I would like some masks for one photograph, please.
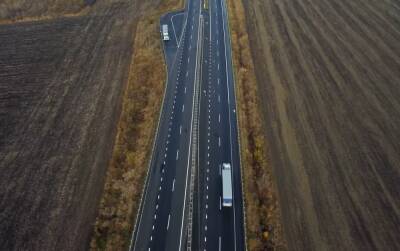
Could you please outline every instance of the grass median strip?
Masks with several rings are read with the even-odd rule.
[[[116,141],[113,152],[113,156],[108,170],[102,199],[100,204],[99,211],[91,244],[91,250],[124,250],[128,247],[134,223],[134,219],[138,209],[142,190],[146,176],[149,161],[151,157],[151,152],[162,100],[166,78],[165,65],[161,45],[159,29],[159,19],[162,14],[170,10],[182,7],[182,0],[170,0],[162,3],[151,13],[143,16],[137,25],[134,46],[134,51],[127,85],[124,96],[122,111],[119,123]]]
[[[244,10],[241,0],[231,0],[227,2],[229,17],[232,45],[232,55],[234,67],[236,86],[236,91],[238,102],[238,113],[240,133],[242,164],[242,172],[244,183],[243,189],[245,198],[246,227],[247,245],[248,250],[267,250],[286,249],[283,237],[283,233],[280,218],[280,212],[273,175],[268,156],[268,145],[265,139],[265,130],[263,125],[261,109],[258,94],[258,89],[249,44]]]

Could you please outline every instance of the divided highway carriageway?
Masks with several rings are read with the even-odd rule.
[[[155,250],[245,250],[243,207],[240,166],[238,133],[235,95],[231,56],[231,51],[226,4],[224,0],[188,0],[183,11],[165,14],[161,19],[160,26],[168,24],[169,40],[163,41],[168,73],[168,79],[149,169],[131,239],[130,250],[140,251]],[[233,202],[232,207],[223,207],[222,202],[222,186],[221,169],[222,163],[230,163],[232,168],[232,182]]]

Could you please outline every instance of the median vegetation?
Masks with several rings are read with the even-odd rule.
[[[137,25],[134,44],[134,50],[127,84],[124,96],[123,103],[113,155],[107,174],[105,185],[93,236],[91,243],[91,250],[126,250],[130,243],[130,239],[139,204],[151,154],[152,147],[160,110],[166,79],[166,74],[159,29],[159,19],[162,14],[173,9],[177,9],[183,6],[182,0],[163,0],[159,6],[142,6],[142,8],[150,13],[143,14]]]
[[[238,115],[240,131],[242,169],[244,198],[245,202],[246,226],[247,248],[252,251],[265,250],[285,249],[285,245],[282,234],[282,227],[280,221],[280,212],[275,185],[274,185],[272,169],[269,161],[268,152],[268,145],[265,139],[265,130],[263,123],[261,110],[258,94],[258,89],[255,75],[253,62],[250,51],[244,10],[241,0],[232,0],[227,1],[231,34],[235,77],[236,85],[236,92],[238,103]]]

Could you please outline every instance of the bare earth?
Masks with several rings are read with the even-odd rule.
[[[400,50],[400,2],[393,0],[376,1],[372,0],[256,0],[244,1],[251,46],[261,98],[263,102],[267,139],[271,148],[271,156],[279,192],[285,234],[290,250],[400,250]]]
[[[121,97],[131,60],[136,20],[136,10],[135,1],[103,0],[86,16],[51,19],[43,21],[0,25],[0,227],[0,250],[84,250],[88,247],[100,197],[103,187],[104,177],[111,154],[121,107]]]

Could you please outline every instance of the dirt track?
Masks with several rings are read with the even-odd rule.
[[[112,0],[99,3],[87,16],[55,19],[29,23],[24,22],[10,25],[0,25],[0,165],[1,169],[0,184],[0,250],[87,250],[103,186],[105,172],[112,150],[116,126],[121,106],[121,96],[131,60],[137,10],[134,2]]]
[[[400,216],[400,85],[400,2],[391,0],[381,1],[366,0],[345,1],[313,0],[257,0],[243,1],[247,14],[247,23],[258,83],[261,90],[260,96],[263,101],[267,139],[271,148],[271,156],[278,187],[285,232],[290,250],[400,250]]]

